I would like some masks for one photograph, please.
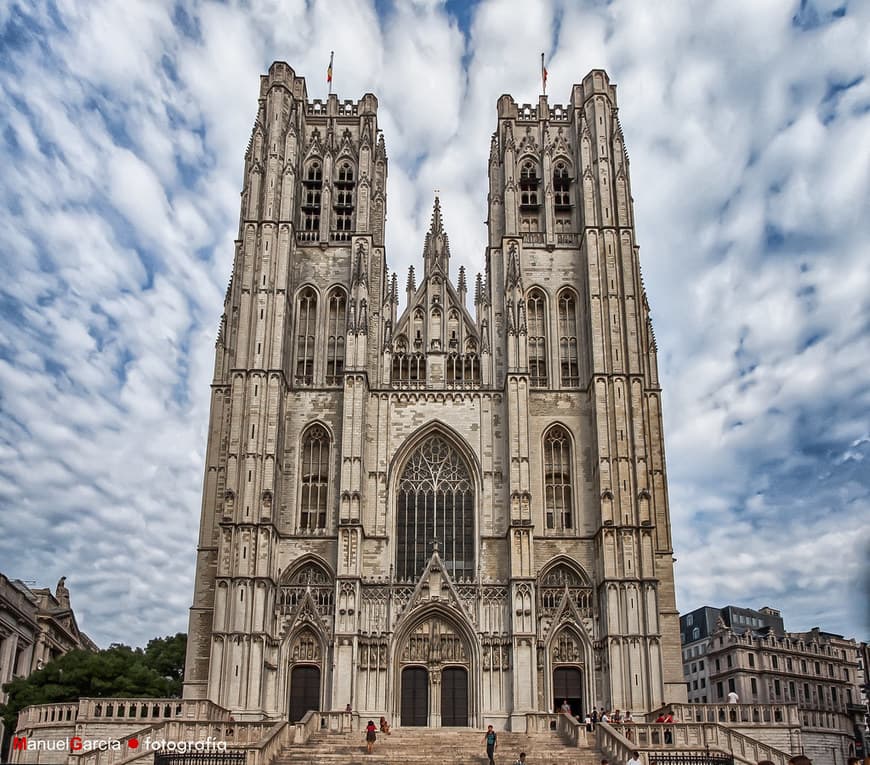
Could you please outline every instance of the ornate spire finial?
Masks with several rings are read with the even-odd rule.
[[[415,275],[414,266],[410,264],[408,271],[408,275],[407,279],[406,288],[409,291],[416,291]]]
[[[393,272],[391,279],[391,298],[394,303],[398,303],[398,288],[397,273]]]
[[[460,266],[458,276],[458,289],[464,292],[467,288],[466,281],[466,272],[464,266]]]
[[[482,302],[482,298],[483,284],[482,276],[479,272],[476,276],[475,291],[474,301],[477,305]]]

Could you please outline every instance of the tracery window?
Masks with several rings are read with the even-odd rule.
[[[570,208],[571,204],[570,199],[570,179],[567,166],[564,162],[558,162],[555,167],[553,173],[553,182],[554,204],[557,211],[563,211]]]
[[[544,294],[539,290],[534,290],[529,293],[527,304],[528,350],[528,360],[530,379],[531,387],[546,387],[548,383],[547,375],[546,348],[546,323]]]
[[[474,487],[467,465],[455,448],[441,436],[433,435],[426,440],[412,453],[405,466],[398,484],[397,509],[397,552],[396,571],[399,579],[416,579],[422,572],[437,542],[439,554],[446,569],[455,580],[474,577],[475,554],[474,549]]]
[[[301,602],[306,592],[310,592],[317,611],[323,616],[329,616],[334,610],[334,584],[331,576],[325,568],[316,562],[309,562],[299,567],[288,576],[284,578],[280,585],[278,597],[278,606],[283,613],[292,612]]]
[[[537,167],[535,162],[531,160],[525,160],[521,166],[520,179],[520,203],[522,208],[533,208],[539,206],[538,190],[539,180],[537,174]]]
[[[426,382],[426,356],[422,353],[409,353],[398,351],[393,356],[392,365],[391,382],[394,387],[402,387],[413,388],[424,387]]]
[[[576,297],[572,291],[566,289],[559,296],[558,304],[559,316],[559,343],[561,378],[562,387],[577,387],[580,383],[578,353]]]
[[[543,574],[538,584],[539,602],[539,609],[542,616],[552,616],[559,606],[566,591],[570,600],[574,603],[581,616],[592,616],[592,588],[588,580],[584,579],[577,571],[563,563],[558,563]]]
[[[327,515],[330,448],[330,440],[327,432],[321,425],[314,425],[306,431],[303,443],[300,476],[301,495],[300,528],[304,531],[311,531],[325,528]]]
[[[319,234],[322,186],[322,167],[319,161],[314,161],[308,167],[303,180],[302,219],[302,240],[316,240]]]
[[[544,435],[544,452],[545,524],[547,529],[561,531],[573,529],[572,458],[570,436],[561,425],[555,425]]]
[[[349,241],[351,236],[354,205],[353,200],[355,183],[353,166],[348,162],[344,162],[339,166],[335,189],[336,193],[334,205],[336,231],[334,233],[334,238],[339,241]]]
[[[314,370],[317,312],[317,296],[312,288],[308,287],[301,291],[297,302],[296,323],[297,330],[296,367],[295,381],[297,385],[311,386],[314,381]]]
[[[480,385],[480,364],[478,355],[474,353],[461,354],[457,353],[449,353],[446,359],[446,381],[448,387],[465,387]]]
[[[337,385],[341,383],[344,369],[346,332],[347,299],[343,290],[336,288],[329,294],[328,301],[327,350],[325,381],[327,385]]]

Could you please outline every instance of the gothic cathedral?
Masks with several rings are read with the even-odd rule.
[[[194,599],[190,619],[185,696],[212,699],[243,719],[301,719],[307,710],[353,710],[403,726],[483,726],[524,731],[528,714],[551,712],[567,698],[575,715],[601,705],[640,712],[685,699],[678,633],[656,347],[639,266],[626,154],[613,86],[604,71],[594,70],[572,89],[569,105],[519,105],[502,95],[489,155],[488,246],[470,297],[464,270],[450,274],[450,246],[439,201],[435,198],[419,279],[411,267],[401,303],[397,275],[388,271],[384,245],[388,161],[373,94],[356,101],[308,100],[305,80],[279,61],[261,79],[259,109],[245,158],[239,236],[216,347]]]

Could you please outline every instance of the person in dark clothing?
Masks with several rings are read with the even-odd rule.
[[[376,741],[376,734],[377,728],[373,720],[369,720],[366,729],[366,735],[367,753],[372,754],[374,745]]]
[[[494,765],[494,754],[497,744],[497,735],[494,730],[492,725],[489,725],[486,733],[484,739],[486,746],[486,752],[489,765]]]

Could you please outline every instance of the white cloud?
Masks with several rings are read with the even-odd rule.
[[[532,103],[540,90],[539,51],[547,50],[551,101],[563,102],[589,68],[606,67],[616,84],[630,157],[641,257],[660,347],[680,606],[779,604],[791,627],[823,626],[857,634],[862,619],[847,604],[868,549],[866,460],[870,427],[868,203],[870,196],[870,7],[850,6],[842,19],[818,2],[800,12],[792,0],[711,2],[692,13],[635,0],[600,3],[489,1],[478,3],[464,31],[439,2],[399,3],[380,19],[371,3],[253,2],[249,4],[63,1],[51,12],[47,3],[0,5],[0,30],[17,30],[15,56],[0,59],[0,100],[7,124],[0,138],[0,249],[3,253],[0,442],[0,556],[9,575],[48,580],[68,573],[80,621],[101,642],[143,640],[185,627],[190,597],[214,336],[232,260],[244,150],[255,114],[259,78],[273,58],[285,60],[307,79],[309,96],[323,98],[329,50],[335,50],[335,85],[342,99],[375,92],[390,158],[388,260],[404,287],[406,268],[418,261],[435,187],[440,189],[455,271],[463,263],[472,279],[483,267],[487,155],[499,94]]]

